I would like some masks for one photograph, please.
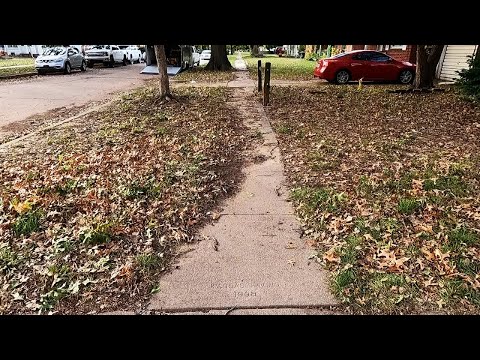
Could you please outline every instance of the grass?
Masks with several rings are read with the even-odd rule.
[[[33,66],[14,68],[1,68],[0,66],[0,77],[3,76],[15,75],[36,72],[35,67],[32,65]]]
[[[280,57],[272,54],[266,54],[261,58],[252,58],[250,54],[243,53],[242,57],[247,64],[250,74],[253,78],[257,78],[257,68],[258,60],[262,60],[262,68],[264,69],[266,61],[271,63],[271,80],[313,80],[313,71],[316,63],[313,61],[309,61],[304,59]]]
[[[352,313],[417,313],[438,309],[458,313],[479,313],[480,306],[477,276],[480,269],[480,237],[477,212],[480,207],[480,179],[476,170],[480,167],[479,127],[480,108],[464,101],[453,92],[425,96],[409,95],[394,96],[384,91],[396,85],[371,85],[360,90],[356,87],[325,85],[322,93],[312,94],[309,90],[296,87],[276,87],[271,93],[271,105],[266,110],[277,136],[296,214],[302,220],[305,231],[318,245],[318,261],[331,271],[330,282],[333,291]]]
[[[235,76],[232,68],[232,71],[212,71],[206,70],[204,66],[197,66],[181,73],[173,77],[172,80],[184,81],[189,82],[189,81],[204,82],[225,82],[229,81],[234,80]]]
[[[0,58],[0,69],[4,67],[30,65],[34,66],[35,60],[35,59],[28,57],[21,57],[19,58],[10,58],[6,59]]]
[[[40,228],[40,223],[43,216],[43,211],[39,209],[31,210],[21,215],[17,218],[13,224],[13,231],[16,236],[22,236],[20,235],[28,236],[32,233],[36,231]]]
[[[172,263],[178,245],[193,241],[200,225],[212,219],[207,214],[238,188],[245,151],[250,148],[255,132],[243,126],[239,112],[226,103],[233,90],[223,87],[179,87],[175,92],[176,101],[160,102],[157,85],[147,85],[117,97],[112,104],[98,112],[78,118],[76,122],[64,127],[57,127],[30,137],[21,147],[13,147],[0,155],[0,234],[0,288],[9,290],[0,292],[0,314],[26,314],[50,312],[65,314],[113,311],[133,307],[146,302],[162,274]],[[32,215],[36,209],[42,209],[45,216]],[[64,265],[68,266],[69,272],[62,271]]]

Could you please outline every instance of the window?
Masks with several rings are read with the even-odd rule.
[[[372,55],[370,61],[377,62],[385,62],[389,61],[390,57],[382,53],[372,53]]]
[[[371,59],[372,53],[370,52],[362,52],[355,54],[353,57],[354,60],[360,60],[367,61]]]
[[[391,49],[395,49],[406,50],[407,45],[385,45],[387,46]]]

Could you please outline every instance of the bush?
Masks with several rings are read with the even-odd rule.
[[[457,81],[458,86],[459,85],[462,92],[466,97],[474,101],[480,101],[480,56],[475,57],[473,56],[469,56],[470,59],[468,60],[469,68],[457,71],[460,77]]]

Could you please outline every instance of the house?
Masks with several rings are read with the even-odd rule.
[[[298,57],[299,55],[300,45],[283,45],[284,50],[285,48],[286,56],[293,57]]]
[[[43,53],[44,49],[43,45],[3,45],[3,50],[7,55],[14,56],[37,56]]]
[[[479,45],[446,45],[444,49],[438,64],[436,72],[436,76],[441,80],[448,81],[453,81],[459,77],[457,71],[468,68],[468,62],[469,56],[474,56],[478,55],[479,51]]]

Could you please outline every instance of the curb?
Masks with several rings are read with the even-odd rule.
[[[17,78],[28,77],[38,75],[37,72],[32,72],[28,73],[16,74],[0,76],[0,80],[7,79]]]

